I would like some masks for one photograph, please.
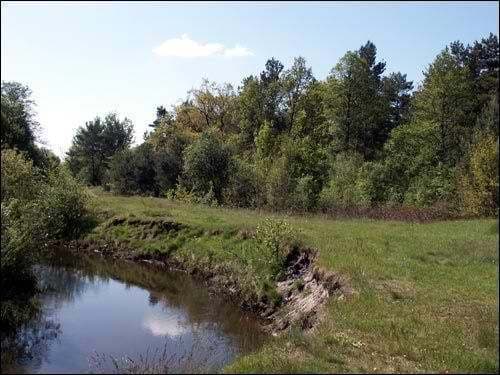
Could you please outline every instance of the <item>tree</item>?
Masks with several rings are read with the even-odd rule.
[[[383,145],[386,125],[385,120],[388,109],[388,102],[381,94],[381,85],[378,73],[381,69],[380,65],[372,66],[371,54],[369,62],[358,53],[349,51],[339,62],[332,71],[327,80],[325,95],[325,116],[331,125],[334,139],[334,151],[339,152],[359,152],[367,159],[371,159],[376,155],[376,151]]]
[[[44,160],[42,155],[36,144],[38,131],[40,127],[39,123],[35,120],[34,102],[31,98],[32,92],[27,86],[17,82],[8,82],[2,81],[1,86],[1,120],[0,125],[1,145],[2,149],[9,148],[13,148],[26,153],[29,158],[33,160],[35,167],[42,167]]]
[[[232,112],[235,94],[232,86],[227,83],[218,86],[215,82],[211,82],[206,79],[204,79],[200,88],[191,90],[190,93],[193,98],[193,107],[197,109],[203,117],[205,124],[205,128],[216,127],[222,131],[227,132],[233,129]]]
[[[147,125],[150,127],[155,128],[159,126],[161,122],[164,122],[168,124],[172,124],[174,120],[174,114],[166,109],[166,108],[162,106],[158,106],[156,110],[156,119],[152,122],[154,123]]]
[[[153,146],[154,154],[154,160],[156,176],[156,182],[158,186],[159,193],[161,194],[172,188],[176,185],[179,176],[182,171],[183,163],[183,153],[186,147],[194,141],[194,134],[177,122],[175,122],[171,125],[162,123],[156,128],[147,141]]]
[[[226,184],[231,163],[231,156],[227,147],[221,141],[215,133],[214,131],[204,133],[197,140],[186,149],[185,154],[184,161],[183,180],[185,184],[200,196],[212,193],[217,201],[221,202],[223,189]]]
[[[476,101],[474,94],[472,78],[468,69],[462,66],[452,54],[447,47],[436,58],[424,74],[425,78],[422,87],[417,91],[414,104],[415,108],[415,118],[420,121],[435,122],[439,128],[439,138],[438,149],[440,161],[449,165],[454,165],[463,157],[463,152],[471,142],[475,120],[474,108]]]
[[[389,114],[387,119],[388,125],[385,130],[387,131],[387,137],[391,130],[408,121],[410,116],[411,91],[413,88],[413,81],[406,81],[406,74],[402,74],[398,72],[396,73],[392,73],[388,76],[382,79],[383,94],[390,104]]]
[[[151,144],[144,143],[132,149],[125,149],[117,153],[111,158],[109,172],[110,182],[114,191],[121,194],[135,194],[158,195],[158,187],[156,181],[156,173],[154,161],[154,153]]]
[[[461,172],[459,183],[460,185],[460,193],[463,208],[468,212],[476,215],[480,214],[485,215],[498,215],[499,199],[498,165],[499,159],[498,142],[498,138],[489,134],[485,134],[477,139],[472,146],[468,155],[466,167]]]
[[[264,113],[263,109],[264,103],[264,98],[261,89],[259,79],[254,76],[248,76],[243,81],[243,86],[239,88],[239,92],[237,106],[238,116],[239,132],[242,138],[243,147],[247,150],[255,150],[255,139],[264,120]]]
[[[474,112],[478,115],[488,103],[491,96],[498,91],[498,77],[500,66],[499,57],[499,46],[498,37],[491,32],[488,37],[475,42],[471,45],[464,46],[460,41],[456,41],[450,44],[450,51],[460,65],[468,69],[474,82],[474,90],[477,100]]]
[[[81,178],[91,185],[101,185],[108,167],[109,159],[116,153],[129,147],[132,141],[133,133],[133,125],[130,120],[126,118],[121,122],[116,114],[112,113],[105,116],[104,121],[98,116],[93,121],[86,122],[85,126],[78,128],[73,140],[72,144],[67,154],[69,167],[74,175],[80,175]]]
[[[260,87],[264,100],[264,119],[270,123],[272,129],[280,131],[286,127],[286,121],[282,106],[283,95],[283,91],[281,75],[284,67],[280,61],[274,58],[270,58],[265,65],[265,70],[260,73]]]
[[[283,74],[283,83],[285,103],[283,104],[286,106],[288,123],[286,128],[290,129],[293,127],[296,116],[300,108],[300,102],[303,97],[309,88],[315,81],[311,68],[307,68],[305,59],[302,56],[294,59],[292,67]]]

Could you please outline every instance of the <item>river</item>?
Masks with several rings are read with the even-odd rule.
[[[166,367],[161,371],[178,372],[218,371],[237,356],[257,349],[266,340],[254,317],[241,311],[237,306],[220,297],[210,294],[207,288],[184,273],[157,269],[127,262],[106,260],[96,257],[77,257],[61,254],[34,267],[43,291],[39,297],[40,313],[13,336],[2,339],[2,373],[73,373],[106,372],[117,370],[111,357],[118,360],[119,367],[125,364],[139,366],[136,370],[142,372],[145,364],[152,365],[159,363]],[[127,357],[135,362],[127,361]]]

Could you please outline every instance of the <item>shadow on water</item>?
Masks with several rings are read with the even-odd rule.
[[[2,338],[2,372],[88,372],[93,366],[100,371],[125,370],[116,366],[130,365],[140,372],[144,371],[143,364],[152,364],[160,359],[176,372],[195,371],[215,371],[231,361],[236,355],[249,352],[259,347],[267,337],[259,330],[257,321],[250,315],[245,314],[236,306],[210,294],[207,289],[184,273],[161,270],[123,261],[109,261],[96,257],[75,257],[65,253],[58,253],[35,267],[42,292],[39,297],[40,310],[36,317],[18,330],[17,334]]]

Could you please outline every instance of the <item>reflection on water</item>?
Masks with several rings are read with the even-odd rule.
[[[187,327],[182,325],[184,322],[179,321],[177,315],[173,314],[169,316],[164,316],[164,314],[156,312],[149,312],[145,317],[143,322],[143,326],[150,331],[152,335],[157,336],[178,336],[183,334],[187,331]]]
[[[188,352],[211,363],[205,363],[206,368],[217,369],[233,359],[235,355],[253,350],[261,344],[264,338],[253,318],[244,314],[235,306],[210,295],[206,290],[185,274],[155,270],[131,263],[103,260],[99,258],[74,258],[66,255],[56,257],[35,268],[44,292],[40,297],[40,313],[13,337],[2,337],[2,372],[19,373],[89,372],[89,357],[97,352],[118,357],[128,356],[134,357],[146,351],[161,348],[168,351],[171,356],[181,356]]]

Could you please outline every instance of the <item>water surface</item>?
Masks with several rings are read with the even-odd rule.
[[[97,258],[77,258],[61,255],[35,267],[42,286],[46,291],[40,297],[41,310],[37,317],[19,331],[18,335],[2,341],[2,372],[17,373],[78,373],[96,371],[95,358],[112,355],[117,358],[128,356],[134,359],[146,354],[151,358],[165,351],[171,359],[171,371],[190,371],[198,368],[203,371],[216,371],[240,354],[254,350],[262,344],[264,337],[253,317],[244,313],[236,306],[210,294],[206,288],[185,274],[178,272],[169,272],[127,262],[110,261]],[[108,371],[112,369],[109,361],[100,370]],[[185,364],[193,366],[186,370]]]

